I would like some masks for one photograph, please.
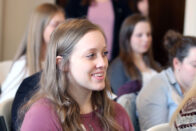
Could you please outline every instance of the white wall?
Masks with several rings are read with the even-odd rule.
[[[184,35],[189,35],[196,36],[196,0],[186,0],[185,12],[184,27]]]
[[[37,6],[42,3],[46,2],[55,3],[55,0],[0,0],[0,31],[3,31],[1,32],[0,33],[0,60],[6,60],[11,59],[13,58],[16,51],[24,33],[28,23],[32,10]]]

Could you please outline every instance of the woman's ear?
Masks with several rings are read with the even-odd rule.
[[[57,56],[56,59],[56,64],[60,70],[62,70],[62,66],[61,63],[63,59],[63,57],[61,56]]]
[[[68,63],[64,65],[60,65],[63,64],[61,62],[63,61],[63,57],[61,56],[57,56],[56,59],[56,64],[60,70],[64,71],[68,71]]]
[[[61,62],[63,58],[62,56],[57,56],[56,59],[56,64],[59,65],[60,65]]]
[[[180,70],[181,61],[178,60],[178,58],[174,58],[173,61],[173,66],[175,71],[179,72]]]

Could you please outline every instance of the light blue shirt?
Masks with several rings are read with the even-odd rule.
[[[160,73],[152,78],[147,85],[143,87],[138,96],[136,100],[137,110],[138,111],[140,127],[141,131],[144,131],[151,127],[162,123],[166,123],[169,122],[172,115],[181,101],[183,97],[183,95],[179,85],[176,80],[173,72],[171,68],[167,68],[169,69],[164,70]]]

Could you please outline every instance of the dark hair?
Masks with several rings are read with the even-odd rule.
[[[132,12],[139,13],[141,12],[139,11],[137,6],[140,1],[143,1],[141,0],[129,0],[128,3],[130,8]]]
[[[138,22],[146,22],[150,23],[149,19],[146,17],[140,14],[133,14],[135,15],[128,16],[124,21],[121,27],[119,39],[120,47],[120,58],[122,61],[128,73],[131,77],[133,79],[140,79],[141,81],[141,74],[139,70],[134,63],[133,52],[132,48],[130,46],[130,38],[132,35],[135,27]],[[152,53],[152,45],[149,50],[145,53],[143,55],[144,62],[150,67],[158,71],[160,71],[159,67],[157,65],[154,61]]]
[[[189,52],[189,51],[192,47],[196,47],[196,39],[195,37],[187,36],[182,36],[180,33],[173,30],[168,30],[170,31],[167,31],[164,37],[164,43],[162,44],[164,44],[166,51],[167,49],[169,60],[169,65],[173,67],[172,64],[174,58],[176,58],[180,61],[182,62],[184,59],[184,58],[188,56]]]
[[[81,5],[89,5],[93,2],[97,1],[95,0],[81,0]]]

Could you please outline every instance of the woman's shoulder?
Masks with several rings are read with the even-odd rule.
[[[177,128],[179,130],[196,130],[196,97],[192,97],[194,98],[191,98],[188,100],[187,101],[183,107],[180,111],[175,121],[175,128]]]
[[[124,112],[125,110],[120,104],[114,101],[113,103],[115,111],[115,113],[116,111],[118,115],[118,110],[119,111],[121,111]],[[119,112],[119,114],[120,113],[122,112]]]
[[[16,63],[26,63],[26,56],[24,55],[22,56],[15,61],[13,62]]]
[[[127,119],[129,119],[129,117],[126,111],[119,103],[115,102],[113,102],[115,114],[116,114],[116,119],[122,120]]]
[[[121,57],[119,57],[115,58],[110,64],[110,67],[122,66],[123,64],[121,59],[119,58]]]
[[[161,86],[162,84],[163,86],[168,83],[168,73],[167,75],[168,70],[167,72],[168,69],[164,70],[163,70],[160,72],[159,73],[153,70],[150,71],[153,71],[153,76],[150,80],[149,83],[151,83],[147,85],[149,85],[153,86],[152,85],[158,86],[157,85]]]
[[[44,130],[51,129],[49,130],[57,129],[61,129],[60,123],[59,122],[58,117],[56,113],[52,103],[49,99],[43,98],[41,98],[33,104],[25,115],[23,123],[21,129],[25,130],[28,129],[37,130],[44,129]],[[44,122],[44,124],[42,123],[40,123],[40,121]]]
[[[38,116],[45,116],[45,117],[49,115],[50,115],[50,113],[54,111],[53,106],[52,108],[52,104],[49,99],[45,98],[42,98],[38,100],[34,103],[32,105],[27,113],[27,115],[30,114],[34,114]]]
[[[183,115],[188,114],[193,115],[193,112],[196,117],[196,97],[191,97],[193,98],[188,99],[181,111],[181,115]]]
[[[168,92],[169,87],[168,86],[168,82],[165,78],[165,74],[163,70],[162,72],[159,73],[154,75],[143,87],[140,92],[137,98],[139,101],[139,99],[141,100],[140,98],[144,99],[144,98],[148,99],[152,99],[152,97],[158,97],[156,96],[167,94]],[[154,100],[156,100],[155,98]]]
[[[123,130],[128,131],[133,131],[134,129],[131,121],[125,109],[119,104],[115,102],[113,102],[114,106],[114,110],[116,115],[115,118],[117,121],[119,125],[123,127]]]
[[[116,58],[110,63],[108,71],[111,73],[112,71],[114,73],[115,72],[120,74],[125,72],[125,68],[123,63],[121,59],[118,57]]]
[[[2,91],[8,91],[6,92],[12,91],[14,93],[16,91],[24,77],[27,77],[28,75],[27,69],[26,66],[26,58],[27,57],[23,56],[17,60],[13,63],[9,72],[7,75],[7,76],[2,85]]]
[[[13,62],[13,64],[11,68],[11,70],[17,70],[25,67],[26,63],[26,56],[21,56],[20,58]]]
[[[109,66],[108,71],[109,75],[118,75],[124,73],[124,67],[122,62],[120,58],[118,57],[112,61]]]
[[[144,87],[145,88],[147,87],[150,88],[148,87],[153,88],[155,87],[155,88],[164,86],[165,84],[165,82],[162,72],[158,73],[154,72],[153,73],[151,78],[148,82]]]

